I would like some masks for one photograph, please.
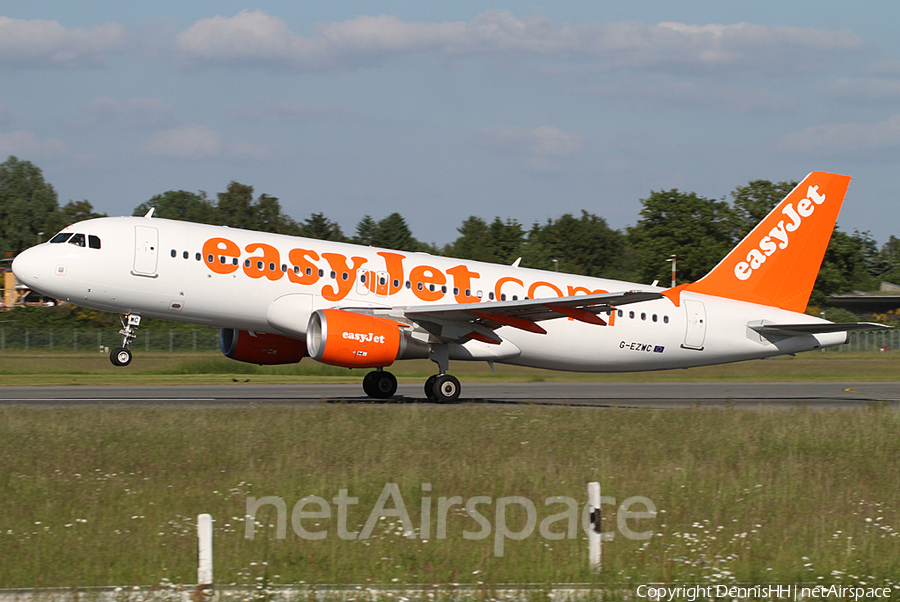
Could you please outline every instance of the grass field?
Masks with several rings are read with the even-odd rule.
[[[215,519],[216,584],[367,583],[378,584],[519,583],[600,583],[615,586],[643,583],[828,583],[900,586],[900,413],[876,406],[857,411],[743,411],[732,409],[638,410],[524,406],[514,408],[322,404],[317,407],[187,408],[0,408],[0,587],[31,587],[187,583],[196,582],[196,515],[208,511]],[[0,357],[0,384],[151,384],[231,382],[232,375],[259,382],[359,381],[361,373],[309,364],[269,369],[235,363],[212,354],[140,354],[130,368],[116,370],[100,355],[16,354]],[[453,364],[461,380],[898,380],[900,352],[862,354],[821,353],[708,368],[635,375],[577,375],[503,367],[493,374],[482,364]],[[586,502],[586,483],[595,479],[616,503],[603,506],[604,531],[616,535],[604,545],[603,570],[597,575],[589,569],[585,533],[578,527],[570,534],[566,504],[553,496]],[[347,507],[346,529],[363,532],[377,501],[392,483],[412,522],[404,526],[400,516],[375,517],[367,539],[342,539],[338,533],[340,491],[359,502]],[[519,540],[500,536],[500,498],[530,499],[536,512],[532,535]],[[278,538],[278,510],[270,504],[257,511],[253,539],[246,538],[248,498],[281,497],[285,504],[285,535]],[[306,496],[320,496],[332,511],[329,518],[297,518],[297,525],[326,536],[314,541],[297,535],[291,512],[321,510],[317,504],[294,508]],[[626,518],[621,503],[637,495],[650,501],[658,511],[654,518]],[[510,502],[501,516],[513,534],[527,527],[525,503]],[[422,380],[434,371],[430,362],[405,362],[394,370],[400,380]],[[445,512],[446,537],[438,537],[441,504],[456,496],[460,499]],[[478,496],[485,498],[472,507],[492,529],[489,534],[464,505]],[[618,520],[633,532],[653,534],[647,539],[628,539]],[[382,507],[396,509],[395,496]],[[429,520],[421,519],[430,502]],[[641,502],[629,510],[647,510]]]
[[[357,406],[330,404],[312,408],[260,407],[249,409],[149,408],[0,408],[0,587],[149,584],[196,581],[196,514],[209,511],[215,519],[216,583],[503,583],[600,582],[612,585],[653,581],[701,583],[763,582],[876,583],[895,585],[900,574],[900,414],[882,409],[837,412],[705,410],[601,410],[526,406],[512,410],[465,406]],[[648,540],[628,539],[617,524],[617,506],[604,506],[604,530],[616,533],[604,546],[603,571],[597,576],[589,570],[584,532],[557,541],[541,535],[537,525],[566,510],[565,503],[545,504],[551,496],[568,496],[583,504],[591,479],[618,503],[639,495],[656,505],[656,517],[626,520],[631,531],[652,533]],[[342,489],[359,501],[347,509],[347,530],[362,531],[378,498],[389,483],[396,483],[416,536],[408,539],[399,516],[376,520],[369,539],[339,538],[337,497]],[[535,533],[519,541],[503,539],[503,556],[496,555],[499,497],[526,497],[536,505]],[[447,513],[445,539],[436,538],[439,499],[489,496],[477,509],[494,529],[485,539],[466,539],[462,531],[484,531],[458,504]],[[331,518],[305,518],[300,526],[327,534],[316,542],[296,535],[290,514],[296,502],[309,495],[322,497],[331,507]],[[254,539],[246,538],[247,497],[283,497],[287,510],[285,538],[279,539],[274,505],[259,509]],[[504,515],[511,531],[524,529],[525,506],[510,505]],[[428,537],[421,537],[423,498],[432,500]],[[567,534],[567,520],[559,520],[547,532]],[[383,507],[397,508],[393,497]]]
[[[61,353],[16,351],[0,354],[0,385],[68,385],[230,384],[233,376],[256,383],[361,382],[366,370],[353,370],[323,365],[307,359],[298,364],[283,366],[260,366],[232,361],[215,352],[136,353],[133,363],[124,369],[112,366],[105,355],[94,353]],[[451,362],[451,371],[463,381],[590,381],[607,382],[762,381],[830,380],[835,381],[900,381],[900,351],[883,352],[809,352],[793,357],[784,357],[725,365],[644,373],[600,374],[561,372],[496,364],[493,373],[485,362]],[[390,369],[401,382],[422,382],[437,370],[429,360],[408,360],[395,363]]]

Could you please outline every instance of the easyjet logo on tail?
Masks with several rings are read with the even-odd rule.
[[[684,290],[800,312],[805,310],[850,181],[849,176],[813,171],[799,184],[708,274],[696,282],[672,289],[668,296],[677,302],[680,291]]]
[[[781,211],[790,221],[782,220],[770,230],[768,234],[759,240],[758,247],[752,249],[747,253],[745,261],[738,262],[734,268],[734,274],[738,280],[744,281],[749,279],[756,270],[765,263],[767,259],[780,250],[786,249],[789,245],[790,235],[801,227],[804,219],[810,217],[815,211],[817,206],[822,205],[826,199],[825,194],[819,194],[819,187],[810,185],[807,190],[807,196],[797,203],[796,210],[792,203],[788,203]]]

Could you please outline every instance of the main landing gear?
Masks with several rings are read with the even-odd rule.
[[[435,345],[431,352],[431,359],[439,366],[439,373],[428,378],[425,383],[424,390],[426,397],[431,401],[437,403],[445,403],[454,401],[458,399],[461,391],[461,385],[457,378],[447,373],[449,365],[449,349],[447,345]],[[364,377],[363,386],[365,393],[370,397],[377,399],[388,399],[396,393],[397,387],[397,380],[391,373],[379,369],[369,373]]]
[[[461,391],[461,386],[458,379],[447,373],[449,366],[449,345],[444,344],[432,346],[430,359],[438,365],[439,373],[430,377],[425,383],[424,390],[426,397],[433,402],[440,403],[452,402],[458,399]]]
[[[114,366],[123,367],[128,365],[132,360],[132,354],[128,347],[133,340],[137,337],[137,331],[141,321],[141,316],[136,314],[125,314],[120,317],[124,328],[118,332],[123,336],[123,340],[122,347],[113,349],[110,353],[110,361]]]
[[[364,377],[363,384],[363,389],[368,396],[377,399],[388,399],[394,395],[397,389],[397,381],[395,377],[392,373],[383,371],[381,368],[377,370],[369,373]]]

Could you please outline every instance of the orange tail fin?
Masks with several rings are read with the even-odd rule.
[[[708,274],[694,283],[684,286],[684,290],[803,312],[807,305],[851,178],[847,176],[813,171]]]

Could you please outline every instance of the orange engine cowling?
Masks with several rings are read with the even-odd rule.
[[[428,345],[403,335],[400,329],[401,324],[394,320],[335,309],[313,311],[307,329],[307,341],[310,357],[325,364],[351,368],[375,368],[389,366],[397,359],[413,357],[429,357]]]
[[[226,357],[239,361],[263,365],[289,364],[299,362],[306,354],[306,345],[305,341],[280,335],[222,328],[220,332],[220,349]]]

